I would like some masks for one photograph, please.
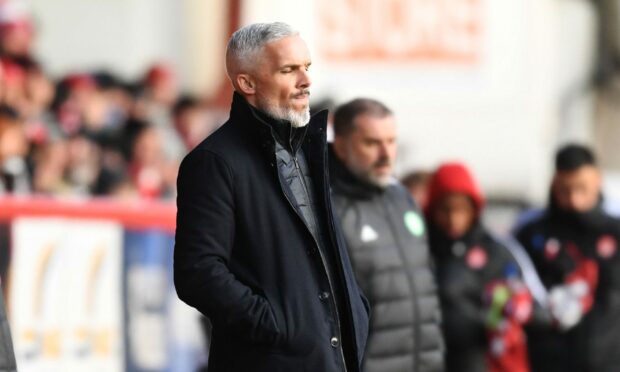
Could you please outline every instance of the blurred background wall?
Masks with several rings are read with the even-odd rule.
[[[398,170],[402,172],[414,167],[432,167],[441,161],[458,158],[471,163],[486,191],[497,196],[541,202],[545,199],[552,151],[559,143],[574,139],[591,142],[595,140],[595,109],[597,98],[591,83],[595,70],[600,22],[596,2],[583,0],[507,0],[500,2],[485,0],[334,0],[300,1],[266,0],[257,1],[133,0],[90,1],[66,0],[50,1],[32,0],[31,7],[40,32],[35,51],[45,62],[50,72],[58,76],[76,69],[107,67],[127,78],[136,77],[153,61],[164,60],[172,64],[187,90],[226,102],[228,93],[222,60],[225,42],[231,30],[249,22],[282,20],[295,25],[310,43],[314,59],[314,100],[332,99],[336,104],[358,96],[370,96],[383,100],[396,111],[400,124],[401,157]]]

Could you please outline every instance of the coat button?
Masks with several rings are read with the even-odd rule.
[[[328,299],[330,295],[329,292],[324,291],[319,294],[319,299],[322,301],[324,301]]]
[[[337,348],[339,345],[339,339],[336,337],[332,337],[330,341],[330,343],[332,347]]]

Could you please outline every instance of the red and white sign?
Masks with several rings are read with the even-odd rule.
[[[460,64],[474,64],[479,58],[482,34],[482,0],[319,0],[318,5],[318,30],[320,34],[318,46],[326,60],[337,61],[359,60],[409,62],[427,61],[446,62]]]

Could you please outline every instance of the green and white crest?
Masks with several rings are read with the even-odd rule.
[[[412,235],[417,237],[421,237],[425,232],[425,226],[423,221],[421,217],[418,213],[411,211],[407,211],[404,215],[404,223],[407,228]]]

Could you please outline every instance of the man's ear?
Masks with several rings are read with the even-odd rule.
[[[238,74],[236,78],[236,81],[239,88],[243,94],[248,95],[254,95],[256,92],[256,88],[254,80],[249,74]]]

